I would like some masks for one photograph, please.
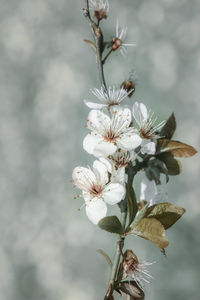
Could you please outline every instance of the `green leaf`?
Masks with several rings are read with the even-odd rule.
[[[163,225],[155,218],[143,218],[132,230],[130,233],[141,237],[145,239],[150,241],[156,245],[161,249],[165,248],[167,247],[169,243],[168,239],[165,234],[165,230]]]
[[[175,159],[171,153],[166,152],[158,155],[157,154],[157,159],[162,161],[165,164],[168,171],[168,175],[177,175],[181,173],[182,169],[181,162]]]
[[[159,203],[149,207],[146,212],[145,217],[148,218],[154,218],[160,222],[164,227],[166,229],[170,228],[172,225],[176,223],[181,216],[185,213],[185,209],[176,205],[166,202],[162,202],[164,203]]]
[[[156,184],[159,184],[160,182],[159,177],[160,179],[160,173],[161,173],[165,174],[166,178],[166,182],[170,181],[169,180],[168,173],[168,171],[165,164],[160,160],[156,158],[154,159],[149,160],[148,164],[151,169],[157,169],[157,172],[154,174],[155,178],[149,179],[151,180],[155,180]],[[157,178],[156,179],[156,174],[157,174]]]
[[[157,145],[156,154],[160,154],[166,152],[170,152],[173,156],[178,157],[190,157],[196,154],[197,152],[195,148],[189,145],[182,143],[178,141],[173,141],[166,139],[161,139],[157,141]]]
[[[102,229],[109,232],[119,234],[123,234],[124,231],[120,221],[119,220],[116,216],[108,216],[103,218],[99,221],[98,226]]]
[[[160,184],[160,170],[158,168],[154,167],[148,167],[147,169],[146,167],[145,173],[147,177],[151,182],[153,180],[157,183],[155,184]]]
[[[160,136],[165,138],[166,139],[170,139],[172,138],[174,133],[176,129],[176,122],[174,113],[172,113],[170,117],[168,119],[164,126],[162,128],[160,132]]]
[[[137,213],[138,209],[138,208],[135,192],[132,186],[133,185],[127,184],[126,189],[127,194],[126,195],[128,206],[129,223],[128,225],[130,225],[134,219]]]

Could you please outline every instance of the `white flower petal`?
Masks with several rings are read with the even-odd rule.
[[[105,185],[108,181],[108,172],[107,168],[104,163],[100,162],[102,161],[95,160],[93,164],[93,171],[96,177],[97,182],[103,185]]]
[[[94,110],[98,109],[102,109],[108,106],[105,104],[94,103],[86,100],[84,100],[84,102],[86,105],[87,106],[91,109],[96,109]]]
[[[99,133],[103,134],[105,130],[105,129],[110,127],[110,123],[111,123],[110,119],[107,115],[102,112],[98,110],[91,110],[88,116],[87,124],[89,129],[90,129]]]
[[[76,186],[84,191],[88,192],[92,184],[96,182],[96,178],[95,175],[90,169],[82,167],[76,167],[73,171],[72,176],[74,183]]]
[[[153,141],[143,139],[141,146],[141,153],[144,154],[155,154],[156,148],[155,142],[151,142]]]
[[[117,148],[113,143],[107,142],[102,139],[95,147],[93,151],[93,155],[97,156],[98,157],[106,157],[113,154],[117,149]]]
[[[141,182],[140,191],[140,199],[141,201],[144,200],[148,202],[149,202],[150,205],[153,205],[155,201],[155,197],[157,194],[157,188],[154,180],[150,181],[149,179],[145,177]]]
[[[89,220],[95,224],[97,224],[100,220],[106,216],[107,211],[107,207],[105,203],[102,199],[97,199],[97,200],[89,202],[86,205],[86,215],[88,216]]]
[[[103,157],[100,157],[99,159],[103,164],[104,162],[104,164],[106,167],[109,173],[112,173],[112,165],[108,159]]]
[[[125,190],[124,186],[118,183],[111,183],[104,189],[103,193],[104,201],[109,204],[112,205],[113,205],[120,202],[123,198],[125,195]]]
[[[131,113],[130,109],[126,108],[124,109],[118,109],[114,112],[113,113],[113,117],[111,121],[111,126],[114,132],[115,131],[117,133],[121,133],[126,130],[129,126],[131,122]]]
[[[103,138],[101,136],[93,134],[94,133],[90,133],[88,134],[87,134],[83,141],[83,146],[84,150],[88,152],[89,154],[93,154],[94,150],[94,149],[97,145],[97,144],[103,140]]]
[[[139,126],[142,126],[146,121],[147,123],[148,118],[148,114],[146,106],[142,103],[135,102],[133,105],[133,110],[132,108],[133,114],[133,116]]]
[[[142,140],[140,136],[134,132],[132,132],[131,130],[125,134],[121,135],[117,140],[117,143],[118,147],[124,150],[132,150],[137,148],[141,144]]]
[[[123,185],[126,181],[125,167],[122,167],[116,170],[114,169],[112,173],[111,182],[114,183],[119,183]]]

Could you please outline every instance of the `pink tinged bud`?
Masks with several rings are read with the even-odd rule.
[[[112,43],[112,50],[115,51],[119,48],[122,44],[121,40],[118,38],[113,38]]]

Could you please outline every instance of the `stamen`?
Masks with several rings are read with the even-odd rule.
[[[76,209],[79,211],[84,207],[86,206],[86,203],[83,203],[80,208]]]

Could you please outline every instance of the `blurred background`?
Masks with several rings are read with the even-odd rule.
[[[82,149],[82,141],[87,132],[84,127],[89,109],[83,104],[83,99],[93,99],[89,90],[93,87],[99,87],[98,75],[93,52],[82,40],[91,38],[89,27],[81,12],[84,0],[0,0],[0,155],[1,159],[0,174],[0,300],[7,300],[99,300],[103,299],[109,274],[109,267],[96,250],[102,247],[112,258],[116,237],[100,230],[87,219],[84,209],[80,212],[76,211],[82,204],[82,200],[74,200],[75,191],[69,182],[73,168],[78,165],[92,164],[93,158]],[[110,11],[108,20],[102,22],[102,27],[105,32],[105,39],[109,40],[114,36],[116,19],[122,24],[128,25],[128,35],[127,42],[135,42],[138,46],[130,48],[126,59],[117,53],[109,58],[105,68],[107,83],[119,85],[133,68],[139,77],[134,96],[129,102],[142,101],[158,115],[160,120],[167,118],[174,111],[178,125],[175,138],[199,148],[200,140],[199,120],[200,104],[200,86],[199,82],[200,66],[200,4],[199,0],[110,0]],[[167,232],[170,242],[166,259],[155,246],[144,240],[135,237],[127,238],[126,248],[133,249],[141,260],[156,261],[150,268],[154,279],[145,292],[147,300],[196,300],[200,298],[199,285],[200,272],[199,267],[200,240],[199,229],[200,223],[199,180],[200,168],[198,155],[183,160],[183,171],[181,175],[172,178],[167,185],[163,184],[160,195],[172,202],[184,207],[188,211],[179,222]],[[136,180],[136,190],[138,193],[138,185]]]

